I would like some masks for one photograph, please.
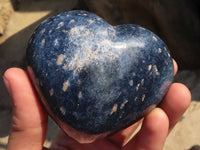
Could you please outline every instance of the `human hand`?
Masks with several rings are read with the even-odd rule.
[[[183,84],[177,83],[173,83],[170,87],[165,97],[159,106],[154,109],[142,119],[136,123],[129,127],[119,132],[114,135],[94,142],[89,144],[81,144],[77,142],[71,138],[61,131],[59,132],[50,149],[51,150],[75,150],[79,149],[84,150],[139,150],[143,149],[146,150],[162,150],[167,136],[171,130],[175,125],[181,117],[190,104],[191,96],[190,92]],[[12,104],[13,110],[11,128],[9,139],[7,147],[7,150],[41,150],[48,149],[43,147],[44,142],[46,135],[47,128],[48,116],[45,110],[39,100],[34,90],[27,74],[24,70],[17,68],[11,68],[6,71],[4,75],[4,81],[7,88],[12,97]],[[131,139],[130,138],[140,123],[142,123],[142,126],[139,132]],[[177,66],[174,61],[175,74],[177,71]],[[127,143],[128,139],[130,141]],[[125,145],[123,144],[128,143]]]

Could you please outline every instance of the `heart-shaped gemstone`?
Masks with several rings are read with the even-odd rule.
[[[167,47],[160,38],[150,31],[140,26],[131,24],[114,26],[110,25],[101,18],[94,14],[84,11],[71,11],[59,14],[44,21],[35,31],[28,44],[27,53],[28,68],[29,74],[44,105],[51,116],[66,133],[80,142],[91,142],[96,139],[118,131],[136,122],[161,101],[165,95],[173,79],[173,62]]]

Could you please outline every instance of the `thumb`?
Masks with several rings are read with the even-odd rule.
[[[7,150],[14,150],[12,149],[19,150],[42,150],[43,148],[43,144],[45,139],[47,127],[47,114],[46,114],[37,97],[32,86],[27,74],[24,70],[16,68],[12,68],[7,70],[4,74],[4,82],[12,98],[12,108],[13,108],[11,128],[9,139],[7,147]]]

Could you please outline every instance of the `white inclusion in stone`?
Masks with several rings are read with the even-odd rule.
[[[85,27],[84,26],[78,26],[71,28],[70,33],[73,36],[73,35],[81,35],[81,32],[83,32],[85,30]],[[77,38],[77,37],[71,38],[72,43],[75,40],[74,38]],[[72,40],[73,39],[73,40]]]
[[[136,91],[138,91],[140,86],[140,83],[138,83],[136,87]]]
[[[127,102],[128,104],[128,100],[126,100],[120,105],[120,109],[123,109],[126,104]]]
[[[141,80],[141,85],[145,84],[144,83],[144,79]]]
[[[64,22],[60,22],[57,26],[56,30],[57,29],[60,29],[64,24]]]
[[[91,24],[95,22],[95,21],[91,19],[87,21],[90,23]]]
[[[54,42],[54,46],[58,46],[59,44],[59,43],[58,39],[55,39]]]
[[[44,38],[41,42],[41,45],[44,46],[45,44],[45,40]]]
[[[127,45],[125,43],[119,42],[114,43],[110,41],[107,40],[103,42],[108,42],[106,43],[113,48],[118,49],[123,49],[127,47]],[[103,44],[105,43],[101,43]]]
[[[168,57],[171,57],[170,53],[168,53]]]
[[[55,90],[51,89],[49,91],[50,96],[53,96],[54,95],[54,91]]]
[[[135,77],[136,75],[135,71],[134,73],[133,71],[132,76]]]
[[[134,100],[135,101],[139,98],[137,97],[135,97]]]
[[[66,109],[65,108],[61,106],[60,108],[60,112],[64,115],[66,114]]]
[[[145,42],[140,42],[131,40],[126,42],[127,44],[126,48],[127,47],[140,47],[141,48],[145,46],[144,43]]]
[[[133,86],[133,80],[130,80],[129,83],[130,86]]]
[[[148,71],[150,71],[152,67],[151,63],[148,67]]]
[[[160,75],[159,71],[158,70],[156,65],[153,65],[153,71],[154,71],[156,75]]]
[[[43,28],[41,32],[42,34],[47,30],[45,28],[44,29]]]
[[[53,30],[49,30],[49,35],[52,31]]]
[[[65,93],[70,85],[70,84],[68,80],[63,83],[63,88],[62,88]]]
[[[85,26],[76,26],[69,31],[70,35],[69,37],[69,41],[73,43],[77,43],[77,48],[74,50],[75,52],[74,58],[71,59],[68,64],[68,68],[72,70],[78,70],[83,67],[94,62],[105,62],[105,60],[115,61],[123,53],[125,48],[129,46],[136,47],[145,46],[141,43],[129,41],[128,44],[120,42],[113,42],[107,38],[104,39],[97,44],[93,42],[93,37],[90,37],[85,40],[86,37],[81,36],[87,34],[90,32],[87,33],[86,30]],[[106,28],[105,30],[102,30],[97,33],[98,35],[102,35],[102,34],[106,37],[108,37],[108,33]],[[77,37],[81,37],[82,42],[77,42]],[[136,52],[138,51],[135,51],[131,53],[132,57],[134,57]],[[120,74],[123,74],[123,71],[126,71],[126,69],[122,69],[124,70],[120,70]],[[124,68],[123,63],[120,63],[121,67]],[[94,45],[97,45],[95,50],[92,49],[94,49]],[[115,32],[112,32],[113,36],[115,36]],[[121,61],[123,60],[118,60]]]
[[[116,104],[115,103],[110,113],[110,115],[111,115],[117,111],[118,105]]]
[[[160,48],[158,50],[160,54],[162,51],[162,49]]]
[[[143,101],[145,100],[146,95],[144,94],[143,94],[141,99],[143,103]]]
[[[139,27],[139,29],[146,30],[145,28],[141,27]]]
[[[69,24],[75,23],[75,20],[74,19],[70,20],[71,21],[67,24]]]
[[[80,100],[83,96],[81,91],[79,91],[78,96],[78,97]]]
[[[62,32],[67,33],[69,32],[66,30],[62,30]]]
[[[152,36],[155,41],[157,41],[157,38],[154,36]]]
[[[57,64],[58,65],[62,65],[64,58],[65,60],[66,55],[62,54],[60,54],[57,59],[56,65]]]

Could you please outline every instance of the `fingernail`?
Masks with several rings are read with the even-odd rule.
[[[6,87],[8,92],[10,93],[10,87],[9,83],[6,79],[6,78],[3,77],[4,83]]]

